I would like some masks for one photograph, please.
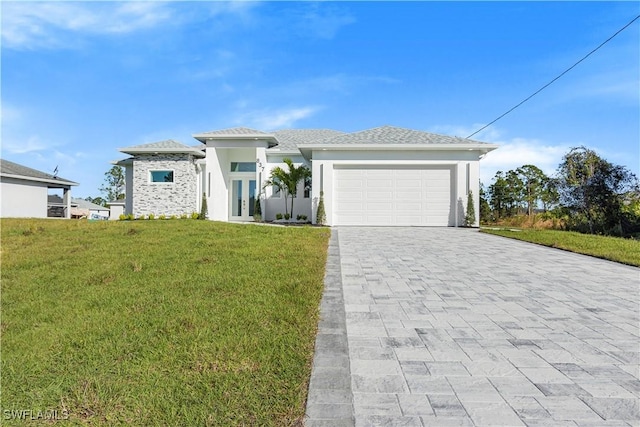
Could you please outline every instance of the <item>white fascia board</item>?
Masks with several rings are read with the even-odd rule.
[[[498,148],[498,144],[487,144],[469,143],[467,144],[345,144],[341,145],[337,144],[300,144],[298,147],[303,156],[307,159],[311,159],[313,151],[476,151],[485,154]]]
[[[244,134],[240,135],[236,134],[227,135],[221,134],[210,135],[204,134],[194,134],[191,136],[208,146],[221,147],[230,146],[227,144],[232,143],[231,147],[235,147],[240,145],[234,145],[241,141],[257,143],[258,142],[266,142],[268,149],[277,145],[277,141],[275,137],[270,135],[258,134],[253,135],[251,134]],[[261,147],[264,145],[257,145]]]
[[[75,182],[64,180],[39,178],[20,175],[7,174],[3,173],[0,176],[10,178],[21,180],[37,182],[48,183],[56,184],[60,186],[76,186],[80,184]]]
[[[448,151],[475,150],[488,152],[498,148],[498,144],[485,144],[470,143],[466,144],[299,144],[300,150],[328,150],[348,151],[371,150],[441,150]]]
[[[279,155],[277,156],[284,155],[295,155],[300,156],[301,154],[300,150],[296,149],[281,150],[275,149],[270,149],[266,151],[267,156],[272,155]]]

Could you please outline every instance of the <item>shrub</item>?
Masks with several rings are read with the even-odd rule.
[[[187,219],[188,217],[189,216],[185,213],[183,213],[182,215],[181,213],[180,219]]]
[[[289,220],[291,217],[292,216],[288,213],[285,213],[284,218],[285,220]]]
[[[135,218],[133,214],[131,213],[127,215],[127,220],[134,220]]]
[[[147,217],[143,214],[141,215],[134,219],[139,220],[143,220]]]
[[[167,217],[163,214],[161,214],[160,216],[159,214],[159,219],[161,220],[165,220],[166,218]]]
[[[197,212],[193,212],[191,215],[191,219],[197,219],[195,220],[199,219],[199,214]]]
[[[469,227],[473,227],[475,224],[476,219],[474,203],[473,194],[471,190],[470,190],[468,194],[466,211],[465,216],[465,226]]]
[[[320,197],[317,209],[316,218],[316,223],[322,225],[324,225],[326,221],[326,217],[324,201],[324,193],[322,190],[320,193]]]
[[[253,216],[255,221],[261,221],[262,216],[261,205],[260,197],[255,198],[254,214]]]
[[[282,220],[283,218],[283,214],[281,213],[277,213],[275,217],[277,221],[278,220]]]
[[[305,221],[307,220],[307,216],[305,215],[297,215],[297,220],[300,221]]]
[[[154,220],[155,219],[155,215],[152,213],[148,215],[148,219],[150,220]]]
[[[119,220],[122,221],[127,220],[127,215],[123,214],[120,214],[119,216]]]
[[[178,219],[177,215],[173,214],[175,215],[171,215],[169,219],[174,220]]]
[[[202,196],[201,209],[198,219],[204,220],[206,219],[208,214],[208,210],[206,194],[203,192]]]

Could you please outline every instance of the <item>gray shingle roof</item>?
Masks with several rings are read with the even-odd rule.
[[[34,169],[9,161],[4,159],[0,159],[0,175],[18,177],[22,177],[26,179],[38,181],[55,182],[66,185],[78,185],[78,183]]]
[[[72,203],[76,204],[78,208],[83,209],[99,210],[106,211],[110,210],[108,207],[102,206],[88,201],[80,198],[72,198]]]
[[[155,152],[155,151],[168,153],[172,152],[177,153],[190,153],[204,157],[204,153],[202,152],[203,146],[191,147],[171,139],[157,142],[144,144],[122,148],[118,150],[127,154],[135,153]]]
[[[454,137],[392,126],[384,126],[357,132],[339,135],[320,141],[308,141],[299,145],[311,144],[315,142],[320,142],[327,145],[333,145],[384,144],[386,145],[393,144],[477,144],[481,142],[458,137]]]
[[[271,134],[267,133],[257,130],[245,127],[233,127],[235,128],[230,128],[199,133],[199,135],[214,136],[229,136],[227,135],[241,136],[245,135],[249,136],[260,135],[271,136]]]
[[[278,141],[278,146],[273,148],[276,150],[289,151],[296,151],[299,144],[314,142],[332,138],[344,134],[344,132],[328,129],[287,129],[274,132],[273,134]]]

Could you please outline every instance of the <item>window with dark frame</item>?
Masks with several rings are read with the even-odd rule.
[[[170,170],[150,170],[150,182],[155,183],[174,183],[174,171]]]

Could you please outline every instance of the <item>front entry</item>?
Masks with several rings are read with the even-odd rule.
[[[253,221],[253,218],[255,206],[255,200],[257,191],[255,178],[241,177],[235,177],[231,179],[230,185],[231,193],[229,220],[234,221]]]

